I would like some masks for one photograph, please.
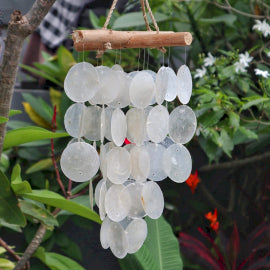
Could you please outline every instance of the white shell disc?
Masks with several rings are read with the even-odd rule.
[[[130,88],[131,80],[132,80],[131,77],[127,76],[127,74],[123,72],[118,71],[119,85],[118,84],[119,89],[119,92],[117,97],[111,102],[107,105],[113,108],[123,108],[129,105],[130,105],[129,88]]]
[[[146,121],[146,129],[148,137],[152,142],[158,143],[164,140],[164,139],[167,135],[169,131],[169,115],[168,111],[165,106],[160,105],[156,105],[158,106],[153,107],[151,111],[150,111]]]
[[[169,134],[171,138],[172,139],[177,143],[184,144],[190,141],[194,135],[197,127],[197,121],[196,116],[192,109],[186,105],[182,105],[177,107],[171,112],[169,120]]]
[[[99,168],[100,163],[98,154],[95,148],[89,144],[84,142],[75,142],[68,145],[64,150],[61,157],[60,162],[61,167],[64,174],[70,179],[76,182],[84,182],[90,180],[97,172]]]
[[[158,71],[157,75],[156,76],[156,82],[155,80],[156,86],[156,100],[158,104],[162,104],[165,98],[167,92],[168,78],[166,71],[166,67],[162,66]]]
[[[165,151],[165,147],[159,144],[151,143],[147,143],[146,146],[146,150],[148,151],[150,158],[150,171],[148,177],[150,180],[155,181],[159,181],[164,180],[167,176],[163,169],[162,164],[163,156]]]
[[[124,258],[127,254],[128,247],[128,243],[126,234],[124,230],[120,224],[115,222],[111,222],[110,224],[108,236],[108,240],[110,247],[111,250],[114,255],[115,256],[120,259]]]
[[[104,179],[101,179],[98,183],[95,188],[95,195],[94,193],[95,198],[95,202],[98,207],[99,207],[99,203],[100,193],[101,187],[105,181]]]
[[[127,135],[127,122],[126,117],[122,110],[118,108],[113,111],[111,121],[111,134],[113,142],[118,146],[121,146],[124,142],[125,139]]]
[[[189,69],[186,65],[182,65],[178,70],[177,74],[178,82],[178,87],[177,94],[179,99],[182,104],[186,104],[189,102],[192,92],[192,77]]]
[[[155,84],[153,78],[148,72],[144,71],[140,71],[139,73],[135,75],[131,82],[129,93],[130,97],[130,100],[135,107],[142,109],[146,107],[151,104],[153,99],[155,95]]]
[[[142,145],[146,137],[146,117],[144,111],[140,109],[135,108],[131,108],[127,113],[126,115],[127,119],[127,137],[129,141],[136,144],[137,145]]]
[[[128,253],[134,253],[140,249],[144,242],[147,236],[147,232],[148,232],[147,228],[147,224],[145,220],[143,219],[135,219],[130,222],[125,231],[126,231],[128,243]]]
[[[83,131],[84,137],[91,141],[96,141],[100,140],[101,134],[101,113],[102,109],[98,106],[90,106],[88,107],[87,107],[84,113],[83,122]]]
[[[97,66],[96,69],[98,73],[100,80],[98,91],[96,93],[91,99],[89,99],[90,104],[94,105],[97,104],[107,104],[115,100],[118,95],[119,91],[118,85],[117,72],[107,67],[101,66]]]
[[[143,206],[146,213],[150,218],[154,219],[158,219],[162,214],[164,207],[164,199],[163,194],[158,184],[152,181],[149,181],[144,184],[142,191],[142,196]]]
[[[70,68],[64,81],[64,88],[67,95],[72,101],[77,102],[85,102],[92,98],[97,92],[98,88],[99,81],[99,77],[97,72],[94,66],[86,62],[82,62],[77,64]]]
[[[169,102],[173,101],[176,98],[178,86],[178,82],[177,77],[174,71],[169,67],[165,67],[166,71],[167,81],[167,91],[165,96],[165,100]]]
[[[104,135],[107,140],[112,141],[111,130],[111,122],[112,116],[114,109],[110,107],[106,107],[104,110],[105,112],[104,117],[105,115],[104,120]]]
[[[86,107],[83,103],[76,103],[72,105],[67,109],[67,110],[64,117],[64,123],[66,131],[68,132],[70,136],[77,138],[84,136],[83,123]]]
[[[170,146],[166,149],[166,150],[163,157],[163,166],[164,170],[170,179],[174,181],[174,182],[181,183],[187,180],[191,172],[192,166],[192,161],[191,156],[189,152],[186,147],[180,144],[174,144]]]
[[[108,190],[105,197],[105,210],[107,214],[110,219],[116,222],[118,222],[124,219],[127,215],[130,209],[131,203],[130,195],[123,185],[112,185]]]
[[[102,226],[101,224],[100,234],[100,238],[101,246],[105,249],[109,248],[109,243],[108,238],[110,237],[108,237],[110,225],[111,222],[109,218],[107,216],[103,221]]]
[[[117,184],[121,184],[127,180],[130,175],[131,171],[131,167],[130,156],[129,152],[124,148],[120,147],[113,147],[107,154],[106,161],[107,159],[107,176],[112,183]]]
[[[136,146],[136,145],[130,150],[131,162],[131,169],[132,167],[131,174],[132,176],[136,181],[141,182],[146,181],[147,178],[150,170],[150,158],[149,154],[145,148],[146,147],[140,146]]]
[[[139,183],[135,182],[127,185],[125,188],[129,193],[131,201],[130,208],[128,213],[128,217],[135,218],[141,218],[145,216],[145,213],[142,202],[141,197],[143,185],[143,183]]]

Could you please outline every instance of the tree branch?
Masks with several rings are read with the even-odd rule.
[[[40,23],[51,7],[56,0],[36,0],[31,9],[25,16],[22,16],[20,11],[16,10],[12,13],[11,19],[8,26],[4,56],[3,57],[3,61],[0,73],[0,116],[8,118],[13,92],[20,56],[24,40],[27,36],[31,34],[34,30]],[[4,139],[6,131],[6,123],[2,123],[4,124],[0,124],[0,157],[2,152]]]
[[[255,162],[262,161],[263,161],[270,158],[270,152],[265,152],[265,153],[260,155],[256,155],[252,157],[245,158],[240,160],[237,160],[215,164],[203,166],[198,169],[199,172],[206,172],[219,169],[232,169],[248,165]]]
[[[15,260],[18,261],[20,260],[20,256],[16,254],[14,250],[10,248],[6,242],[1,238],[0,239],[0,244],[3,248],[7,250],[8,253],[12,255]]]
[[[42,224],[41,224],[38,229],[34,237],[31,242],[28,246],[20,260],[18,262],[16,266],[13,270],[21,270],[23,269],[25,265],[37,249],[41,243],[46,232],[46,226]]]

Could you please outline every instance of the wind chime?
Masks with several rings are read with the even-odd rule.
[[[150,70],[134,71],[128,74],[124,72],[120,65],[115,65],[111,68],[104,66],[94,66],[86,62],[82,62],[73,66],[69,71],[65,79],[64,88],[67,95],[75,103],[69,107],[65,115],[64,120],[66,130],[73,138],[64,150],[60,162],[63,173],[70,179],[76,182],[83,182],[93,178],[100,168],[103,178],[98,183],[95,190],[95,202],[99,209],[100,218],[104,221],[101,226],[100,239],[103,248],[109,248],[116,257],[123,258],[129,253],[134,253],[140,249],[147,236],[147,225],[143,217],[148,216],[153,219],[159,218],[163,212],[164,204],[163,194],[157,182],[169,178],[178,183],[184,182],[189,176],[191,172],[192,164],[190,153],[184,145],[191,140],[195,132],[197,124],[196,117],[191,108],[186,105],[190,99],[192,91],[192,78],[188,67],[184,64],[179,68],[177,74],[169,67],[162,66],[157,73]],[[99,30],[78,30],[73,33],[74,46],[77,51],[90,50],[97,50],[97,58],[101,56],[106,50],[112,49],[135,48],[157,48],[165,53],[164,46],[189,46],[193,40],[190,33],[160,32],[147,0],[141,0],[141,4],[144,18],[148,31],[125,32],[108,30],[107,25],[118,0],[114,0],[103,29]],[[177,97],[182,105],[178,106],[169,114],[167,107],[162,104],[173,101]],[[151,31],[146,15],[145,4],[152,20],[157,31]],[[100,141],[99,154],[96,148],[96,141]],[[131,143],[125,146],[126,137]]]

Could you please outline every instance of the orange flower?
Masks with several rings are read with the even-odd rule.
[[[212,212],[209,212],[205,214],[205,218],[209,220],[211,222],[210,227],[216,232],[218,231],[219,225],[219,221],[218,223],[217,218],[218,212],[217,214],[217,209],[215,209],[213,215]]]
[[[199,177],[198,176],[198,171],[194,171],[196,172],[194,174],[190,174],[189,178],[186,181],[186,183],[190,188],[192,192],[193,195],[195,192],[195,190],[197,186],[200,181]]]

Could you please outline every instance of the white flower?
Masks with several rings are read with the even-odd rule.
[[[239,58],[240,62],[241,63],[245,66],[243,67],[248,67],[250,62],[253,60],[253,56],[252,58],[246,50],[245,54],[239,54]]]
[[[213,56],[209,51],[208,53],[208,58],[207,56],[204,60],[204,65],[205,67],[210,66],[211,66],[215,63],[216,59],[217,58],[213,57]]]
[[[195,78],[201,78],[206,74],[206,70],[205,67],[202,67],[202,69],[196,69],[196,73],[194,77]]]
[[[255,69],[255,74],[259,76],[261,76],[265,78],[266,78],[270,77],[270,74],[267,70],[265,71],[259,69]]]
[[[235,65],[235,69],[236,73],[242,72],[246,72],[247,71],[244,64],[243,63],[239,61],[240,62],[237,62],[233,65]]]
[[[254,25],[252,29],[255,30],[253,29],[257,30],[262,33],[264,37],[268,37],[266,36],[270,35],[270,26],[266,21],[266,20],[261,21],[259,20],[255,20],[256,24]]]

